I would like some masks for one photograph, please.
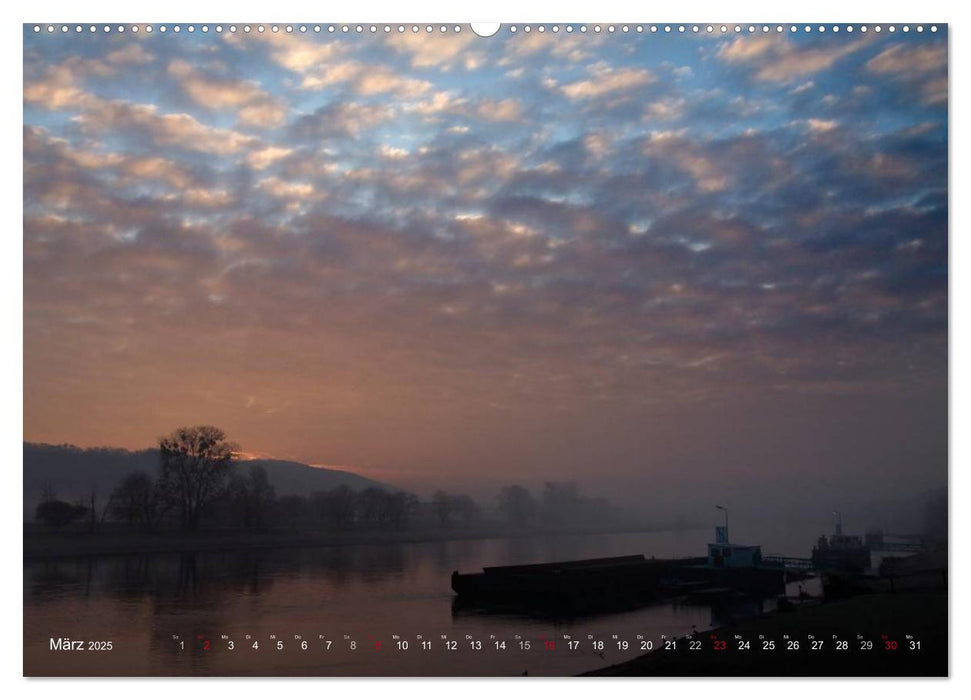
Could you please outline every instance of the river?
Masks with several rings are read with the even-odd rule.
[[[121,555],[24,561],[24,675],[258,675],[262,676],[493,675],[571,675],[626,660],[662,643],[663,635],[678,636],[718,624],[727,615],[745,615],[774,605],[772,601],[749,602],[744,609],[723,610],[704,605],[662,604],[627,612],[574,619],[545,619],[456,608],[450,585],[451,571],[473,572],[487,566],[637,554],[660,557],[693,556],[704,553],[711,530],[541,536],[514,538],[170,554]],[[82,651],[51,651],[52,644],[71,647],[64,640],[83,641]]]

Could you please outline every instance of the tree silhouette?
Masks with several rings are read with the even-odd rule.
[[[275,490],[269,479],[265,468],[259,465],[250,467],[248,475],[244,476],[237,474],[232,477],[229,486],[232,507],[243,526],[247,528],[262,527],[266,525],[269,512],[276,498]]]
[[[109,502],[108,511],[112,518],[126,523],[130,527],[141,526],[149,530],[154,529],[165,512],[166,505],[160,495],[159,485],[143,472],[137,471],[126,476],[112,493]]]
[[[545,482],[542,504],[544,522],[559,525],[563,524],[570,520],[575,519],[580,511],[580,498],[577,485],[573,482]]]
[[[384,490],[376,487],[370,487],[363,490],[356,495],[357,507],[358,513],[361,521],[371,526],[380,526],[384,523],[386,516],[386,494]]]
[[[535,517],[537,510],[537,502],[526,488],[517,485],[503,487],[498,496],[498,506],[508,522],[515,527],[520,528],[527,526]]]
[[[36,509],[35,515],[36,519],[58,530],[70,523],[81,518],[88,513],[88,509],[84,506],[71,504],[60,500],[48,500],[39,504]]]
[[[387,495],[386,502],[387,522],[388,526],[400,529],[405,528],[410,520],[418,509],[419,505],[417,497],[412,494],[403,492],[395,492]]]
[[[454,517],[467,523],[474,521],[479,516],[479,509],[475,502],[469,496],[460,494],[450,494],[438,489],[432,496],[431,507],[441,526],[446,527],[451,525]]]
[[[452,507],[452,500],[448,494],[441,490],[436,490],[432,497],[432,509],[436,516],[441,526],[448,526],[451,517]]]
[[[318,516],[330,526],[340,530],[350,527],[354,522],[355,517],[356,495],[347,485],[342,485],[327,492],[317,492],[312,496]]]
[[[159,485],[162,493],[179,509],[183,530],[198,530],[201,517],[207,507],[224,494],[226,481],[229,475],[237,449],[235,445],[227,440],[224,431],[212,426],[181,427],[159,441],[160,461]]]

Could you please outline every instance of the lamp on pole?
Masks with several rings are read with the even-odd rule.
[[[722,510],[724,513],[725,525],[725,529],[726,543],[728,540],[728,509],[720,505],[715,505],[716,509]]]

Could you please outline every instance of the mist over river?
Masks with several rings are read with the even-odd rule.
[[[693,530],[583,535],[552,535],[497,539],[163,554],[142,554],[32,560],[24,562],[24,670],[26,675],[473,675],[572,675],[631,658],[666,635],[680,635],[717,624],[722,616],[751,614],[772,605],[771,601],[746,603],[747,609],[719,610],[706,605],[663,604],[626,612],[575,619],[540,619],[519,614],[498,614],[455,606],[450,584],[451,571],[473,572],[487,566],[637,554],[660,557],[692,556],[704,552],[711,530]],[[51,651],[51,639],[85,640],[83,652]],[[87,650],[89,642],[109,642],[112,649]],[[581,643],[568,650],[564,634]],[[594,640],[604,640],[603,650],[593,648]]]

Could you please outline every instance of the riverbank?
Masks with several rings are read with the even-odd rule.
[[[688,643],[679,643],[679,651],[656,650],[629,661],[585,674],[591,676],[627,676],[740,677],[763,676],[823,677],[840,676],[948,676],[948,595],[946,591],[916,593],[865,595],[843,600],[803,606],[790,611],[782,611],[697,634],[692,639],[701,640],[701,651],[690,651]],[[736,635],[752,644],[748,651],[738,651]],[[775,641],[775,651],[764,651],[757,646],[764,640]],[[788,650],[784,635],[801,643],[798,651]],[[824,642],[821,650],[812,650],[808,635]],[[845,651],[835,650],[835,640],[848,640],[849,648]],[[906,634],[920,643],[920,650],[911,650]],[[873,641],[873,650],[860,650],[861,641]],[[716,639],[727,642],[724,650],[714,650]],[[897,642],[895,651],[884,648],[890,641]]]
[[[278,548],[291,548],[413,543],[523,537],[615,534],[670,531],[662,526],[620,527],[593,529],[554,530],[550,529],[525,531],[497,528],[420,529],[401,531],[359,531],[337,532],[289,531],[256,531],[234,530],[187,533],[177,531],[153,532],[104,531],[100,532],[53,532],[24,525],[24,560],[86,556],[167,553]]]

